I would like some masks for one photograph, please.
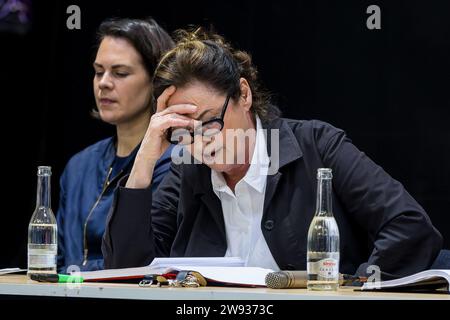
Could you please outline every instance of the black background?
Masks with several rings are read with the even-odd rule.
[[[32,8],[33,25],[26,35],[0,32],[0,100],[3,122],[1,127],[3,168],[2,173],[1,243],[0,267],[26,266],[26,244],[27,226],[35,205],[37,165],[51,165],[53,169],[53,210],[57,211],[58,179],[68,159],[83,148],[113,133],[113,128],[90,118],[89,113],[94,104],[92,89],[94,31],[103,19],[110,17],[154,17],[170,32],[189,24],[214,25],[216,29],[238,47],[251,52],[265,86],[273,93],[285,116],[300,119],[321,119],[345,130],[355,144],[394,177],[400,181],[428,212],[433,222],[445,237],[445,247],[450,249],[450,125],[450,1],[365,1],[361,0],[335,1],[305,0],[266,2],[253,0],[207,1],[34,1]],[[375,3],[381,7],[382,30],[368,30],[366,26],[366,7]],[[66,26],[66,7],[75,3],[81,7],[81,30],[68,30]]]

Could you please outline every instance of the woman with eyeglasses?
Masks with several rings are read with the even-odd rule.
[[[108,219],[103,248],[106,268],[136,267],[146,265],[155,257],[168,256],[181,257],[240,256],[247,265],[280,270],[306,270],[307,232],[315,210],[317,168],[331,168],[333,172],[333,211],[340,230],[340,272],[367,276],[368,265],[379,265],[383,278],[402,276],[428,268],[440,250],[442,238],[423,209],[400,184],[353,145],[343,131],[323,122],[283,119],[258,83],[257,73],[248,54],[231,47],[222,37],[198,30],[194,32],[180,31],[176,47],[163,56],[157,68],[153,82],[157,104],[128,179],[123,181],[116,196],[115,205]],[[178,159],[155,193],[151,194],[152,176],[157,160],[173,142],[184,147],[183,159]]]
[[[116,127],[116,135],[93,144],[71,158],[62,175],[60,183],[60,202],[57,214],[58,228],[58,271],[63,272],[79,270],[94,270],[103,268],[103,256],[101,250],[101,245],[107,215],[112,203],[114,190],[119,180],[129,173],[149,123],[152,112],[153,94],[152,80],[157,63],[163,54],[175,45],[169,35],[154,20],[121,19],[104,21],[98,29],[98,39],[96,56],[93,65],[94,70],[93,83],[94,94],[97,108],[94,113],[95,117]],[[155,159],[151,191],[155,190],[170,167],[170,150],[166,150]]]

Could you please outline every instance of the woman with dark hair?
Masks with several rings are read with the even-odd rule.
[[[158,97],[156,113],[152,117],[129,177],[119,186],[114,205],[108,218],[103,244],[106,268],[134,267],[148,264],[156,256],[239,256],[250,266],[289,270],[306,270],[308,228],[314,216],[318,168],[331,168],[333,173],[333,210],[340,232],[340,272],[348,274],[368,275],[370,265],[378,265],[383,279],[407,275],[429,268],[441,248],[442,238],[423,209],[399,183],[354,146],[343,131],[321,121],[282,119],[258,84],[257,73],[248,54],[233,48],[219,36],[198,31],[194,32],[181,31],[177,46],[163,56],[155,72],[154,91]],[[169,147],[170,143],[182,144],[195,161],[186,157],[174,164],[156,192],[151,194],[152,178],[156,161]]]
[[[93,65],[95,72],[93,80],[93,86],[96,104],[98,109],[93,112],[95,117],[116,127],[116,135],[91,145],[71,158],[60,179],[60,201],[57,214],[58,226],[58,269],[62,272],[66,272],[69,266],[76,266],[83,270],[103,269],[103,259],[101,251],[101,241],[105,228],[105,221],[112,202],[114,189],[119,179],[129,172],[147,128],[152,114],[153,95],[152,80],[157,63],[161,56],[173,47],[173,42],[169,35],[153,20],[121,19],[104,21],[100,26],[97,33],[97,51]],[[152,190],[155,190],[170,166],[170,150],[166,150],[155,161],[155,169],[152,175]]]

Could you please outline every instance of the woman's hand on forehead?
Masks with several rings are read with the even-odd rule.
[[[158,97],[157,102],[157,112],[159,116],[161,116],[172,113],[181,114],[179,115],[186,114],[194,114],[198,109],[197,105],[189,104],[179,104],[169,105],[168,103],[170,99],[176,91],[176,87],[172,85],[164,90],[162,94]],[[195,120],[192,116],[190,119]]]
[[[165,89],[161,95],[157,98],[157,108],[156,113],[161,112],[167,108],[168,107],[167,103],[171,96],[175,93],[176,89],[176,87],[172,85]]]

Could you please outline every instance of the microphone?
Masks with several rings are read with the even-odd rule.
[[[279,271],[277,272],[272,272],[267,274],[265,278],[265,282],[267,287],[274,289],[297,288],[307,288],[307,271]]]
[[[307,280],[308,278],[307,271],[279,271],[277,272],[272,272],[267,274],[265,278],[265,283],[268,288],[276,289],[299,288],[307,288]],[[344,286],[361,286],[368,281],[368,278],[359,276],[344,274],[339,274],[339,285]]]

